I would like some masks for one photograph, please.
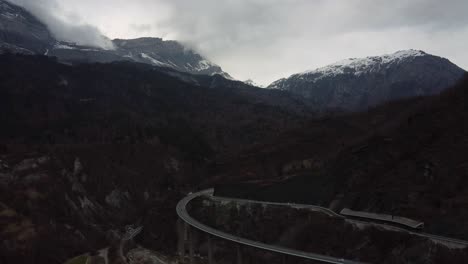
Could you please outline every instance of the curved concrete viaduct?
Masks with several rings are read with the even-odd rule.
[[[176,209],[178,215],[186,224],[212,236],[231,241],[239,245],[247,246],[291,256],[312,260],[324,263],[343,264],[358,264],[361,262],[358,262],[322,255],[296,250],[274,245],[271,245],[243,238],[230,234],[226,233],[205,225],[190,216],[186,209],[188,203],[195,198],[204,195],[212,195],[214,189],[210,189],[188,195],[179,202]],[[190,262],[193,263],[193,257],[194,253],[192,241],[190,241]],[[213,263],[212,257],[211,246],[209,245],[208,255],[209,263]],[[237,250],[238,263],[242,263],[242,257],[239,246]],[[192,238],[191,232],[189,231],[188,239],[191,240]]]

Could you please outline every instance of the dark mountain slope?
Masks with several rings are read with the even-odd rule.
[[[466,188],[468,143],[467,112],[468,79],[466,76],[459,84],[438,96],[420,98],[387,104],[364,113],[332,117],[328,119],[312,122],[309,127],[287,133],[279,138],[245,153],[251,155],[220,166],[217,171],[228,170],[218,175],[237,175],[239,166],[243,168],[244,179],[268,178],[274,175],[283,177],[283,179],[256,181],[248,184],[221,186],[218,191],[220,195],[252,197],[259,199],[303,202],[316,204],[329,205],[338,210],[344,207],[381,213],[400,215],[425,221],[428,232],[464,238],[468,238],[468,230],[461,224],[467,221],[468,215],[465,209],[468,201],[468,189]],[[251,160],[257,160],[256,166]]]
[[[232,179],[242,179],[246,180],[267,179],[282,177],[287,177],[303,170],[322,170],[330,160],[334,159],[343,150],[350,147],[357,148],[378,131],[391,129],[395,127],[420,107],[425,98],[420,97],[396,102],[391,102],[362,113],[342,114],[329,115],[307,121],[305,125],[300,128],[287,131],[273,139],[264,141],[257,145],[242,152],[237,156],[219,160],[219,173],[228,173],[225,177]],[[214,174],[218,173],[215,167]]]
[[[399,214],[417,218],[425,221],[429,230],[439,233],[454,235],[467,239],[468,235],[468,229],[459,224],[467,221],[468,215],[465,209],[468,201],[468,191],[467,187],[468,173],[468,161],[466,157],[468,150],[468,127],[466,121],[468,117],[468,79],[466,76],[459,84],[439,97],[427,99],[424,105],[405,120],[394,130],[386,131],[380,135],[372,137],[362,151],[355,153],[344,151],[333,164],[331,175],[347,175],[343,179],[344,184],[340,190],[344,195],[346,201],[345,205],[358,209]]]
[[[81,65],[73,67],[60,64],[44,57],[37,57],[2,55],[0,63],[1,100],[1,121],[5,128],[1,131],[0,140],[12,142],[42,142],[47,141],[51,143],[137,141],[155,137],[174,137],[176,131],[193,131],[193,135],[198,134],[200,139],[192,142],[204,141],[211,149],[220,150],[229,146],[239,146],[250,144],[291,126],[307,114],[306,109],[284,93],[253,88],[245,85],[232,89],[228,85],[239,86],[238,82],[217,83],[218,89],[211,89],[202,85],[212,85],[218,77],[193,77],[198,85],[193,84],[172,76],[153,67],[142,64],[125,63]],[[252,127],[256,127],[255,133],[242,133]],[[178,139],[174,142],[182,143]]]
[[[104,247],[129,224],[141,225],[145,228],[138,241],[147,247],[173,255],[175,251],[177,217],[174,209],[177,201],[207,177],[205,167],[219,155],[237,151],[300,124],[309,115],[307,110],[284,92],[256,89],[238,82],[229,81],[219,76],[194,76],[144,64],[128,63],[64,65],[44,56],[29,56],[6,54],[0,56],[0,234],[4,243],[0,244],[0,263],[62,263],[68,258]]]

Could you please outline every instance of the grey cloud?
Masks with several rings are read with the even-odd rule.
[[[395,0],[391,1],[375,0],[241,0],[230,1],[204,0],[193,1],[175,0],[162,1],[173,11],[168,19],[159,24],[159,28],[173,38],[183,40],[221,64],[229,71],[243,79],[252,78],[265,84],[279,78],[295,72],[321,66],[343,58],[382,54],[410,48],[421,49],[443,56],[453,54],[451,41],[460,41],[467,43],[468,38],[461,35],[467,28],[468,22],[468,1],[464,0],[441,1],[437,0]],[[465,52],[459,52],[458,60],[468,65],[468,57]],[[457,34],[454,40],[445,39],[444,31]]]
[[[99,29],[95,26],[79,22],[79,17],[77,14],[65,12],[57,2],[53,0],[8,0],[13,3],[22,6],[33,14],[42,22],[47,25],[52,34],[58,39],[64,41],[73,42],[82,45],[94,46],[112,50],[113,46],[111,41],[101,33]]]
[[[331,35],[351,31],[382,30],[403,27],[421,27],[430,30],[466,27],[468,20],[466,13],[468,9],[468,0],[451,0],[447,1],[433,0],[395,0],[391,1],[361,0],[350,1],[336,0],[240,0],[232,1],[202,0],[196,1],[174,0],[168,0],[163,2],[172,8],[172,16],[163,23],[159,25],[179,38],[188,39],[192,41],[212,41],[234,45],[236,41],[247,41],[251,40],[267,42],[273,40],[307,34],[319,33],[325,35]]]
[[[468,43],[468,1],[464,0],[306,0],[125,0],[60,0],[60,6],[52,0],[13,0],[29,3],[44,20],[53,18],[69,22],[67,27],[62,27],[54,21],[48,23],[56,34],[66,39],[75,39],[76,35],[90,43],[106,43],[96,28],[91,27],[81,32],[77,29],[69,30],[70,26],[76,25],[83,30],[81,18],[89,24],[95,26],[111,37],[127,38],[151,36],[178,40],[197,50],[239,79],[253,79],[260,83],[265,84],[290,74],[318,67],[344,58],[377,55],[394,52],[401,49],[421,49],[434,54],[447,57],[462,67],[468,68],[468,52],[465,47]],[[65,10],[72,10],[77,17],[73,17]],[[42,9],[36,6],[44,4]]]
[[[152,27],[152,25],[148,24],[130,24],[130,28],[135,31],[142,33],[148,32],[151,31]]]
[[[375,29],[382,29],[398,27],[419,27],[427,29],[429,31],[433,31],[458,28],[467,26],[468,20],[468,16],[466,16],[466,10],[468,10],[468,1],[462,0],[451,0],[447,1],[433,0],[415,0],[409,1],[405,0],[387,1],[363,0],[359,1],[349,1],[343,22],[341,26],[349,25],[342,28]]]

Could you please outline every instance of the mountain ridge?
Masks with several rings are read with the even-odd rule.
[[[131,39],[115,39],[111,41],[115,49],[107,49],[80,45],[56,39],[45,24],[25,9],[4,0],[0,0],[0,53],[7,52],[26,54],[37,54],[57,57],[60,61],[70,63],[79,63],[100,62],[105,63],[117,61],[131,61],[149,64],[154,66],[171,68],[179,71],[202,75],[220,75],[228,79],[233,79],[228,73],[224,72],[220,66],[210,61],[195,51],[176,41],[150,37]]]
[[[388,101],[411,97],[437,94],[454,84],[462,77],[465,71],[447,59],[429,54],[419,50],[402,50],[391,54],[361,58],[352,58],[344,60],[319,68],[292,75],[289,77],[278,80],[269,85],[267,88],[285,90],[302,96],[313,103],[319,111],[327,109],[339,109],[349,111],[361,111]]]
[[[45,25],[34,16],[23,8],[3,0],[0,0],[0,52],[11,51],[19,53],[31,54],[36,53],[44,53],[47,49],[54,38]],[[28,32],[28,34],[24,34],[24,32]]]

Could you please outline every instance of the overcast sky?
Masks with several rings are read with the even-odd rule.
[[[468,69],[468,0],[265,0],[42,0],[8,0],[22,5],[34,13],[49,26],[57,37],[81,43],[110,47],[110,43],[99,34],[113,38],[132,38],[149,36],[182,41],[216,63],[236,78],[241,80],[252,79],[261,84],[267,84],[275,80],[299,72],[319,67],[346,58],[386,54],[405,49],[417,49],[448,58],[463,68]]]

